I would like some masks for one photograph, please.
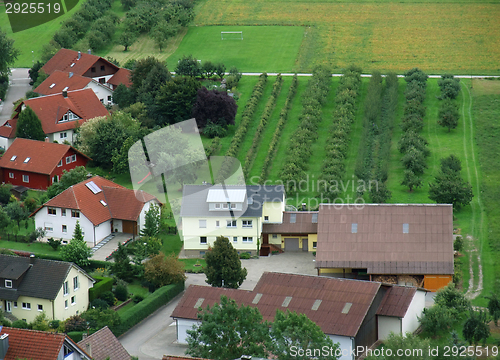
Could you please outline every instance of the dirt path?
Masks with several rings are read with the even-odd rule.
[[[475,199],[471,202],[472,212],[471,234],[478,234],[476,239],[471,235],[466,235],[466,246],[469,252],[469,271],[470,277],[468,287],[465,296],[469,299],[474,299],[480,295],[483,289],[483,275],[481,257],[482,253],[484,214],[483,206],[481,201],[479,179],[477,164],[475,157],[474,142],[474,131],[471,112],[472,104],[472,97],[469,88],[461,81],[463,97],[462,108],[462,115],[464,131],[463,143],[464,145],[465,163],[467,171],[467,178],[470,183],[475,179],[475,186],[473,186],[473,191]],[[476,285],[474,282],[474,260],[477,260],[477,275],[478,280]],[[476,224],[476,218],[479,210],[479,224]],[[466,94],[468,97],[468,108],[466,112]],[[476,225],[478,225],[478,229],[476,231]]]

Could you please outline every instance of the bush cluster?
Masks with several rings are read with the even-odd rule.
[[[195,58],[191,55],[188,55],[181,58],[179,61],[175,70],[176,74],[186,76],[190,76],[198,78],[207,79],[213,79],[217,78],[221,79],[224,77],[226,68],[223,63],[214,63],[208,60],[201,63]]]
[[[259,123],[253,138],[252,144],[248,152],[244,163],[243,170],[245,178],[247,177],[250,171],[256,156],[256,151],[258,147],[263,133],[270,117],[275,107],[277,99],[281,91],[283,80],[281,74],[278,74],[275,82],[270,96],[266,104]]]
[[[258,81],[254,87],[251,95],[245,106],[240,123],[231,141],[229,148],[226,153],[226,157],[236,157],[242,142],[248,130],[248,128],[264,90],[267,80],[267,73],[260,74],[260,76]],[[231,171],[232,163],[228,161],[223,163],[215,183],[219,183],[227,178]]]
[[[321,172],[321,179],[326,181],[323,181],[321,190],[323,195],[333,200],[336,196],[335,189],[332,190],[329,184],[343,178],[345,171],[345,166],[344,161],[347,152],[349,141],[349,134],[351,129],[351,125],[355,117],[355,105],[361,81],[361,69],[352,65],[345,72],[340,81],[335,100],[336,108],[334,112],[332,125],[329,130],[329,137],[326,144],[326,156],[323,162]]]
[[[274,133],[270,143],[269,144],[268,152],[265,159],[263,164],[262,169],[260,176],[259,183],[263,184],[266,180],[268,171],[271,164],[274,158],[277,147],[281,138],[281,133],[287,120],[289,111],[291,107],[291,103],[296,93],[298,84],[298,79],[296,73],[292,80],[292,81],[285,103],[280,113],[278,122]]]
[[[297,129],[292,136],[288,148],[284,166],[281,170],[280,178],[286,186],[287,193],[293,196],[298,190],[296,186],[305,176],[308,160],[312,154],[311,150],[311,146],[316,140],[318,136],[318,125],[322,118],[322,111],[321,109],[325,102],[330,89],[331,79],[331,70],[324,66],[318,66],[313,70],[313,74],[302,97],[302,110],[299,117],[300,123]]]
[[[407,186],[411,192],[416,187],[420,187],[422,183],[421,176],[427,167],[426,158],[429,154],[427,147],[428,143],[419,133],[423,127],[423,119],[425,115],[426,109],[423,104],[425,98],[427,75],[417,68],[413,68],[405,73],[405,81],[406,81],[404,113],[402,121],[403,134],[398,144],[398,149],[403,155],[401,160],[405,168],[404,175],[401,185]]]

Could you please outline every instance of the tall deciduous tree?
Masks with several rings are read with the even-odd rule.
[[[5,210],[7,214],[11,219],[17,223],[18,227],[20,226],[20,222],[27,219],[28,215],[23,203],[17,202],[19,201],[13,201],[15,202],[10,202],[5,208]]]
[[[19,50],[14,47],[14,40],[7,38],[6,33],[0,30],[0,76],[4,75],[8,75],[10,70],[10,66],[14,63],[20,54]]]
[[[52,184],[47,190],[47,195],[50,199],[59,194],[71,186],[76,184],[87,179],[88,173],[84,166],[79,166],[69,171],[63,170],[63,174],[58,182]]]
[[[412,170],[405,170],[403,180],[400,184],[408,187],[410,192],[411,192],[416,188],[420,187],[422,184],[422,179],[415,174]]]
[[[34,111],[28,106],[19,114],[17,123],[16,132],[16,137],[35,140],[44,141],[46,136],[42,128],[42,125],[40,120]]]
[[[179,60],[175,71],[177,75],[183,75],[188,76],[197,77],[201,75],[201,66],[197,59],[192,56],[193,55],[189,55],[183,57]]]
[[[263,322],[263,318],[258,309],[247,306],[238,307],[235,301],[224,296],[221,296],[220,304],[216,304],[212,307],[208,306],[205,311],[198,313],[198,319],[201,320],[201,325],[191,330],[187,330],[188,336],[188,349],[186,353],[194,357],[209,358],[221,360],[227,360],[239,358],[243,355],[247,355],[263,357],[267,357],[266,347],[269,347],[271,341],[267,322]]]
[[[128,49],[137,39],[137,35],[135,32],[131,31],[124,31],[120,36],[118,41],[120,45],[124,46],[124,51],[128,51]]]
[[[159,49],[160,53],[166,46],[168,41],[172,36],[176,35],[179,30],[180,26],[178,23],[170,22],[163,20],[157,23],[151,30],[151,35]]]
[[[144,275],[147,280],[158,287],[180,282],[186,279],[184,268],[184,263],[180,261],[174,253],[167,256],[161,253],[148,260],[145,264]]]
[[[89,259],[92,255],[92,251],[87,245],[85,241],[79,221],[77,221],[74,231],[73,236],[70,242],[62,248],[61,253],[64,261],[72,262],[81,267],[87,266],[90,262],[89,263]]]
[[[464,339],[472,345],[478,345],[482,340],[484,344],[490,335],[490,330],[488,324],[489,320],[486,312],[482,310],[478,311],[470,310],[470,314],[468,319],[464,323],[462,332]]]
[[[496,293],[492,293],[489,297],[485,297],[488,299],[488,310],[490,315],[493,319],[494,321],[496,326],[498,326],[498,321],[500,318],[500,299],[499,299],[497,294]]]
[[[0,229],[2,229],[2,230],[8,226],[11,222],[11,219],[7,213],[1,205],[0,208]]]
[[[448,128],[449,133],[451,129],[455,129],[458,125],[459,116],[458,107],[451,99],[446,99],[441,102],[440,108],[438,114],[438,123],[440,126]]]
[[[198,89],[196,101],[193,107],[192,115],[196,120],[198,126],[201,130],[206,126],[209,121],[214,124],[217,124],[226,127],[231,124],[234,124],[234,120],[237,112],[237,105],[234,99],[225,92],[224,91],[208,90],[204,87]]]
[[[213,244],[213,248],[206,253],[205,258],[207,266],[205,272],[207,278],[206,282],[215,287],[238,288],[242,284],[245,279],[247,274],[247,270],[241,267],[241,262],[236,250],[229,241],[227,237],[219,236]]]
[[[324,334],[320,327],[312,321],[304,314],[299,314],[290,311],[284,312],[277,310],[274,321],[271,328],[271,344],[272,353],[280,360],[291,360],[295,359],[304,360],[310,359],[313,355],[315,359],[323,360],[338,359],[339,343],[334,344],[330,337]],[[316,349],[328,349],[328,352],[321,352],[318,357],[317,354],[307,352]],[[291,351],[292,345],[297,350],[295,354]],[[337,350],[337,357],[335,355]]]

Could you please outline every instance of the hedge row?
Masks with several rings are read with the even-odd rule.
[[[97,281],[92,288],[89,289],[89,302],[91,302],[95,299],[97,298],[103,293],[107,291],[112,291],[112,288],[114,280],[113,278],[97,276],[92,277]]]
[[[160,288],[136,305],[124,312],[121,316],[121,324],[112,330],[115,336],[120,336],[164,305],[184,290],[184,282],[180,282],[180,283],[168,285]]]
[[[259,80],[254,87],[251,95],[245,106],[244,112],[243,112],[240,124],[233,137],[228,150],[227,149],[226,155],[228,158],[232,158],[236,157],[242,142],[247,132],[248,128],[264,90],[267,80],[267,73],[264,73],[259,76]],[[232,161],[225,161],[222,165],[217,178],[216,179],[216,183],[220,183],[226,179],[230,174],[233,163]]]
[[[250,171],[256,156],[256,151],[260,142],[263,133],[270,117],[275,107],[277,99],[281,91],[283,80],[281,74],[278,74],[275,82],[270,96],[265,106],[262,116],[255,133],[253,139],[252,144],[246,156],[243,170],[245,178],[247,177]]]
[[[287,155],[280,175],[281,179],[286,186],[286,192],[292,196],[297,192],[299,182],[305,178],[305,172],[310,158],[312,154],[311,150],[311,146],[316,140],[318,136],[318,125],[322,119],[322,111],[321,109],[325,102],[330,89],[331,81],[331,70],[324,66],[318,66],[313,70],[313,74],[302,97],[302,111],[299,117],[300,123],[296,131],[292,134],[287,151]]]
[[[207,158],[213,155],[218,151],[219,151],[221,145],[219,137],[214,137],[211,144],[210,145],[205,151]]]
[[[280,136],[288,117],[288,113],[291,107],[291,103],[296,93],[297,88],[298,84],[298,78],[296,74],[295,74],[292,81],[285,103],[280,113],[280,117],[278,122],[274,133],[270,143],[267,155],[264,161],[262,169],[259,180],[259,183],[263,184],[266,181],[269,168],[274,158],[278,143],[281,139]]]
[[[423,127],[423,119],[425,116],[426,108],[422,105],[425,99],[427,75],[417,68],[413,68],[405,73],[405,81],[406,81],[404,113],[402,121],[402,126],[403,134],[398,144],[399,151],[404,155],[401,160],[405,168],[403,180],[401,184],[409,187],[410,192],[415,187],[421,186],[422,182],[420,176],[423,174],[426,167],[426,158],[429,154],[427,147],[428,143],[419,133]]]
[[[337,187],[329,186],[344,178],[345,170],[344,160],[346,156],[350,139],[349,135],[355,116],[355,104],[361,82],[361,69],[353,66],[347,69],[342,77],[341,77],[335,100],[336,106],[333,116],[333,123],[329,130],[329,136],[326,146],[326,156],[322,164],[321,175],[322,182],[320,190],[324,196],[332,201],[338,195],[336,192]]]

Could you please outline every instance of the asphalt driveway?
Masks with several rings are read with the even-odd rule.
[[[7,91],[6,98],[2,100],[0,107],[0,126],[4,124],[8,120],[11,118],[11,114],[13,110],[13,103],[24,96],[27,91],[31,90],[31,86],[29,84],[30,79],[28,74],[29,69],[21,68],[15,68],[11,70],[11,74],[9,78],[10,85]]]

